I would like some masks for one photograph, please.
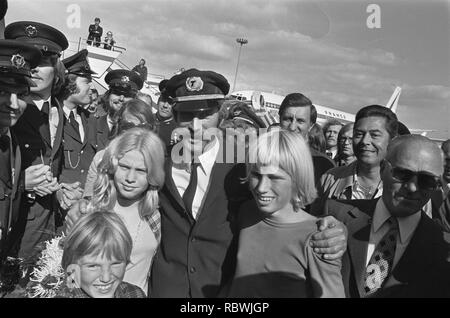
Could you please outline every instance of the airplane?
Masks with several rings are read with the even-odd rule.
[[[230,97],[244,101],[251,106],[257,115],[260,116],[267,126],[279,122],[278,110],[284,98],[284,96],[266,92],[262,92],[254,90],[243,90],[230,93]],[[114,69],[131,69],[118,58],[126,49],[122,47],[117,47],[113,50],[107,50],[100,48],[102,47],[86,46],[89,53],[88,57],[91,67],[97,74],[93,76],[94,81],[99,92],[104,92],[107,88],[104,78],[107,72]],[[327,120],[334,118],[345,124],[355,121],[355,116],[356,115],[333,108],[315,104],[317,112],[317,124],[323,126]],[[161,80],[165,79],[165,76],[149,73],[141,92],[145,93],[151,96],[152,100],[156,104],[160,94],[158,85]],[[401,92],[401,88],[397,86],[385,106],[389,108],[396,113]],[[416,133],[425,136],[430,132],[434,132],[434,130],[426,129],[410,129],[411,133]],[[174,72],[175,75],[185,70],[182,67]],[[156,113],[156,108],[151,110]],[[444,140],[435,140],[441,142]]]
[[[243,90],[230,93],[231,97],[245,102],[251,106],[257,115],[260,116],[267,126],[279,122],[279,118],[278,111],[283,100],[284,96],[279,95],[272,93],[249,90]],[[322,126],[324,125],[326,121],[332,118],[339,120],[341,123],[345,124],[350,123],[355,121],[355,116],[356,115],[333,108],[315,104],[314,105],[317,111],[317,123]],[[398,102],[401,91],[401,87],[396,87],[391,97],[385,106],[391,109],[395,113],[397,110]]]

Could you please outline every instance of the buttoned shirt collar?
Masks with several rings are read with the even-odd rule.
[[[399,234],[401,243],[404,244],[408,241],[413,234],[419,223],[421,218],[421,214],[422,213],[418,212],[406,217],[397,218],[399,226]],[[374,214],[373,219],[373,229],[375,233],[379,231],[384,224],[391,216],[391,215],[384,202],[382,198],[380,198],[377,203]]]
[[[44,103],[47,102],[49,103],[49,108],[52,107],[51,102],[51,97],[50,97],[46,100],[40,100],[42,99],[37,100],[33,100],[34,103],[41,112]]]
[[[79,116],[78,115],[77,111],[77,107],[75,107],[75,108],[71,110],[65,106],[63,106],[63,110],[65,115],[67,119],[70,117],[70,112],[73,112],[75,117]]]

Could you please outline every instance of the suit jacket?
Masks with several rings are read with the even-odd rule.
[[[324,154],[319,152],[312,148],[310,148],[311,153],[314,167],[315,183],[316,185],[319,184],[321,176],[330,169],[335,167],[336,166],[333,160],[332,160],[327,156]]]
[[[444,241],[442,231],[423,211],[421,219],[404,253],[391,273],[386,286],[376,293],[374,297],[450,297],[450,268],[447,258],[449,254],[449,245]],[[348,247],[343,259],[342,273],[347,296],[354,297],[360,297],[364,295],[363,284],[368,244],[370,233],[372,218],[378,200],[356,200],[339,202],[329,199],[325,205],[325,213],[332,215],[345,224],[348,231]]]
[[[5,183],[0,180],[0,229],[2,232],[0,239],[0,262],[6,256],[11,254],[10,251],[14,242],[13,236],[12,234],[19,216],[20,203],[22,194],[24,190],[24,186],[23,181],[24,181],[23,174],[21,170],[21,154],[17,139],[14,134],[11,133],[12,146],[11,157],[11,167],[0,166],[0,169],[8,169],[13,179],[12,189],[9,189]],[[12,173],[12,169],[14,169],[14,173]]]
[[[107,114],[99,117],[95,116],[90,116],[88,120],[89,121],[88,125],[90,128],[89,132],[90,136],[88,138],[93,142],[97,152],[105,148],[109,141],[110,133],[107,121]]]
[[[433,194],[431,199],[432,201],[432,216],[441,227],[444,232],[450,233],[450,193],[445,197],[442,189],[437,189]]]
[[[51,99],[51,105],[57,109],[58,123],[54,141],[52,146],[48,136],[45,130],[44,120],[41,112],[34,103],[28,104],[26,109],[12,130],[16,135],[19,142],[22,159],[22,169],[23,171],[30,166],[43,163],[49,165],[54,177],[59,178],[61,171],[63,155],[62,148],[62,141],[64,117],[62,108],[57,100]],[[50,238],[56,229],[55,224],[62,222],[61,217],[58,213],[58,205],[55,193],[41,197],[36,195],[34,199],[30,199],[24,192],[21,203],[18,230],[21,233],[17,234],[21,239],[19,257],[28,257],[35,253],[35,249],[36,245],[45,240]]]
[[[235,268],[237,241],[237,232],[236,214],[241,203],[249,198],[246,194],[246,185],[239,183],[239,178],[246,169],[241,165],[222,163],[215,163],[212,169],[208,187],[206,192],[196,220],[188,213],[180,195],[172,178],[172,163],[169,156],[165,166],[166,178],[164,187],[160,192],[160,204],[162,239],[154,261],[149,286],[149,296],[154,297],[216,297],[222,284],[231,279]]]
[[[41,112],[34,103],[28,104],[25,111],[16,124],[11,130],[16,134],[20,146],[22,157],[22,169],[24,170],[32,165],[42,164],[42,157],[46,165],[50,165],[52,173],[56,177],[60,175],[62,164],[62,141],[64,116],[62,108],[57,100],[52,99],[50,104],[58,109],[58,118],[59,122],[55,136],[53,147],[45,132]]]
[[[95,122],[89,119],[91,113],[78,106],[77,111],[81,118],[84,132],[84,140],[80,140],[80,135],[75,130],[66,117],[64,117],[63,151],[64,158],[64,162],[60,178],[60,182],[72,183],[77,181],[81,182],[82,188],[84,185],[89,167],[97,150],[96,144],[96,140],[92,138],[94,134],[89,131],[96,128],[94,126]]]

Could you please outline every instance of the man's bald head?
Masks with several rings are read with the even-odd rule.
[[[442,153],[437,144],[428,138],[420,135],[402,135],[404,136],[399,136],[393,139],[388,146],[386,159],[393,164],[398,161],[406,160],[411,161],[411,160],[416,162],[418,171],[427,171],[437,176],[442,175],[442,164],[443,160]]]
[[[383,200],[390,213],[397,217],[407,217],[420,211],[431,197],[432,192],[439,186],[439,180],[443,170],[443,163],[441,150],[434,142],[427,138],[419,135],[405,135],[394,138],[388,146],[386,161],[382,163]]]

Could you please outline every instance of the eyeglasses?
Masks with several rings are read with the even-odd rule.
[[[431,190],[429,191],[436,190],[440,185],[440,179],[439,177],[427,172],[416,172],[406,169],[398,167],[393,167],[389,161],[385,160],[385,162],[389,165],[391,170],[392,178],[399,182],[404,183],[408,182],[410,180],[415,176],[417,176],[417,183],[419,188],[425,190]]]

